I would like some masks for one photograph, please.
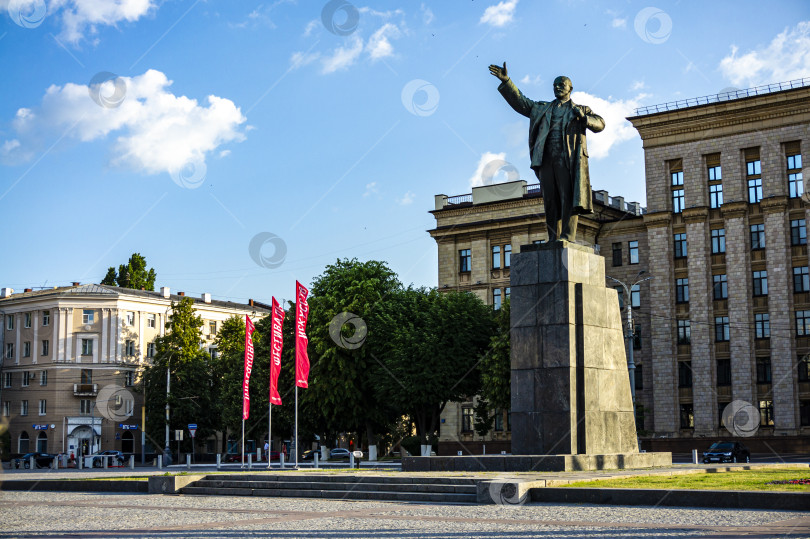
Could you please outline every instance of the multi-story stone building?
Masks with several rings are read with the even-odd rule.
[[[172,295],[166,286],[158,292],[128,289],[103,285],[74,283],[70,286],[17,293],[8,288],[0,289],[0,302],[2,365],[0,380],[1,421],[7,426],[12,453],[34,451],[80,455],[110,449],[139,454],[144,443],[151,445],[143,431],[143,393],[135,390],[143,369],[155,352],[154,339],[165,334],[165,324],[171,312],[171,303],[179,301],[185,294]],[[215,353],[214,339],[221,324],[229,317],[249,315],[260,318],[268,311],[260,306],[212,300],[209,293],[194,299],[196,312],[204,321],[202,346]]]
[[[809,203],[803,185],[803,169],[810,139],[810,79],[796,82],[646,108],[629,119],[641,134],[645,155],[647,210],[594,191],[595,215],[580,219],[577,241],[595,246],[606,259],[606,274],[628,284],[651,276],[631,292],[635,326],[633,346],[635,352],[638,426],[647,448],[685,451],[736,433],[757,451],[806,451],[810,429],[810,287],[806,231]],[[536,187],[514,182],[474,189],[472,195],[436,197],[434,237],[439,249],[439,290],[469,290],[496,307],[509,293],[508,253],[518,252],[521,245],[546,240],[542,203]],[[473,434],[473,398],[468,403],[449,404],[442,417],[442,453],[477,452],[483,442],[495,450],[508,449],[508,413],[484,440]],[[723,426],[722,417],[738,410],[733,434]]]

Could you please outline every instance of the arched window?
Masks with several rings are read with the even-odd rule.
[[[134,438],[133,433],[127,431],[122,434],[121,441],[121,451],[124,453],[134,453]]]
[[[27,432],[23,431],[19,436],[18,445],[18,452],[24,454],[29,452],[29,436]]]
[[[47,444],[48,440],[47,439],[47,435],[45,431],[40,431],[37,438],[36,451],[42,453],[47,453]]]

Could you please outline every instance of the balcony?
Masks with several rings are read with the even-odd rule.
[[[98,391],[98,384],[74,384],[73,387],[74,396],[96,396]]]

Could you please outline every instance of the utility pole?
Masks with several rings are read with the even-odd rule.
[[[170,427],[169,423],[170,419],[170,406],[169,402],[170,386],[170,365],[171,353],[167,360],[166,385],[166,394],[165,417],[165,449],[164,454],[168,454],[169,450],[170,438]]]

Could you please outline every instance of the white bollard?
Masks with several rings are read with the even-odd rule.
[[[482,444],[482,454],[485,455],[486,455],[486,448],[485,444]]]
[[[316,452],[313,454],[314,462],[314,468],[319,468],[319,456],[318,452]]]
[[[135,468],[135,458],[134,454],[132,455],[130,455],[129,462],[129,466],[131,470],[134,470]]]
[[[254,454],[250,453],[246,456],[248,456],[248,469],[251,470],[252,470],[253,455]]]
[[[190,470],[191,468],[191,456],[190,454],[186,454],[186,468]]]
[[[103,464],[103,468],[106,469],[108,468],[109,464],[109,459],[105,456],[102,457]]]
[[[257,463],[261,462],[262,458],[262,448],[257,447],[256,452],[256,461]]]
[[[693,464],[697,464],[699,463],[698,458],[698,451],[697,449],[693,449],[692,452],[692,462]]]
[[[56,457],[52,460],[50,468],[51,467],[53,469],[57,469],[59,468],[58,457]]]
[[[280,453],[280,467],[282,470],[285,466],[285,455],[284,453]]]
[[[163,467],[163,455],[158,455],[157,458],[157,466],[160,471]]]
[[[83,455],[78,458],[78,467],[80,470],[83,469],[84,463],[84,457]]]
[[[216,459],[216,469],[219,471],[221,467],[221,454],[217,454]]]
[[[354,468],[355,466],[355,458],[353,452],[350,452],[349,454],[350,458],[349,463],[350,468]]]

